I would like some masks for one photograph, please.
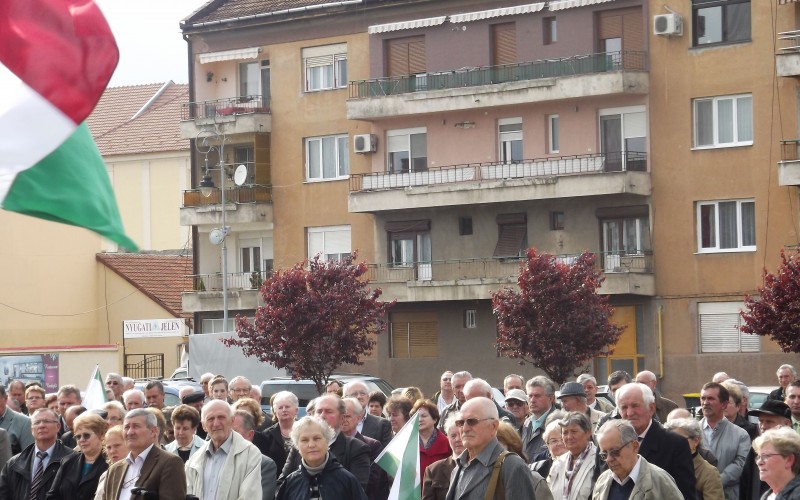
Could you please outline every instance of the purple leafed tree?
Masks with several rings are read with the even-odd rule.
[[[800,254],[796,253],[787,258],[782,249],[781,254],[781,262],[775,275],[763,270],[763,285],[758,288],[758,297],[747,295],[745,299],[744,310],[741,314],[743,324],[740,329],[745,333],[768,337],[778,343],[783,352],[800,353]]]
[[[265,304],[256,310],[254,325],[239,315],[236,319],[236,328],[238,337],[224,340],[225,345],[241,347],[244,354],[289,371],[295,379],[311,379],[321,393],[330,375],[342,364],[362,364],[360,359],[374,348],[375,342],[373,335],[382,332],[386,328],[385,316],[387,311],[395,302],[388,303],[379,300],[381,289],[370,290],[364,276],[367,271],[366,263],[353,263],[357,255],[351,254],[338,261],[324,261],[318,255],[313,259],[274,273],[264,282],[260,291]]]
[[[608,297],[596,293],[602,282],[601,274],[595,267],[593,254],[584,251],[573,264],[563,263],[551,255],[539,253],[532,247],[527,252],[518,280],[519,291],[507,287],[493,294],[492,302],[498,330],[497,347],[502,354],[530,363],[546,372],[551,379],[560,384],[573,375],[575,367],[583,365],[594,357],[605,353],[615,345],[623,329],[611,323],[612,308],[608,303]]]

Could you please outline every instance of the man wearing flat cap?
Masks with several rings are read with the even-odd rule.
[[[197,391],[181,396],[181,400],[182,404],[192,407],[200,413],[202,412],[202,408],[205,400],[205,393],[201,391]],[[205,440],[207,436],[207,433],[201,424],[196,427],[195,434],[201,439]]]
[[[783,426],[792,427],[791,412],[789,406],[781,400],[766,399],[759,408],[748,411],[748,416],[756,416],[759,421],[759,427],[761,434],[770,429]],[[756,452],[751,448],[745,460],[740,481],[740,499],[759,499],[769,489],[768,485],[760,480],[759,470],[755,462]]]
[[[529,414],[529,408],[527,399],[527,395],[522,389],[511,389],[506,393],[505,404],[505,409],[509,411],[515,418],[517,423],[515,427],[517,431],[521,434],[524,423]]]
[[[586,415],[590,420],[593,435],[597,429],[599,422],[606,414],[588,406],[587,403],[587,396],[581,383],[575,382],[568,382],[562,385],[558,398],[561,401],[562,407],[565,411],[576,411]]]

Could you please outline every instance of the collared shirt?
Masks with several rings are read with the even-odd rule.
[[[461,497],[468,486],[480,475],[485,473],[485,469],[493,467],[494,463],[491,459],[492,454],[495,447],[500,442],[494,437],[473,460],[469,460],[469,451],[465,450],[457,459],[458,465],[461,470],[461,473],[456,486],[456,498]]]
[[[363,428],[365,420],[366,420],[368,412],[366,411],[365,411],[363,416],[362,417],[358,422],[356,427],[357,431],[357,432],[362,433]]]
[[[32,465],[31,470],[31,478],[35,477],[35,472],[39,463],[39,459],[36,457],[36,453],[42,451],[46,452],[47,456],[42,460],[44,469],[49,465],[50,460],[52,457],[56,443],[54,442],[49,448],[45,450],[41,450],[38,446],[34,446],[33,455]]]
[[[126,458],[127,466],[123,481],[120,487],[118,500],[130,500],[131,496],[131,491],[136,485],[139,479],[144,462],[154,445],[150,445],[137,456],[133,458],[130,452]]]
[[[647,427],[644,432],[639,435],[638,436],[638,440],[640,443],[645,439],[647,434],[652,426],[653,420],[651,419]]]
[[[203,493],[202,498],[205,500],[215,500],[222,472],[229,453],[232,446],[233,432],[228,437],[219,448],[214,449],[214,445],[211,441],[208,448],[205,453],[205,458],[203,484]]]
[[[552,410],[552,406],[538,418],[533,414],[531,414],[531,426],[533,431],[535,431],[544,425],[547,417]]]
[[[637,455],[637,460],[635,465],[625,480],[621,480],[612,470],[612,478],[621,486],[626,484],[630,479],[635,485],[638,481],[638,477],[640,471],[641,457]]]
[[[705,439],[704,441],[707,445],[711,443],[714,435],[715,429],[711,427],[705,418],[703,421],[703,431]]]
[[[791,418],[792,424],[792,428],[796,431],[794,432],[800,433],[800,420],[794,418],[796,417],[792,416]]]

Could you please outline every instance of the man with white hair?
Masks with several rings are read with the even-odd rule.
[[[144,393],[138,389],[132,389],[123,393],[123,403],[128,411],[139,408],[145,407],[145,403],[146,401]]]
[[[537,376],[527,380],[526,385],[530,414],[523,426],[522,435],[523,449],[530,463],[534,462],[540,454],[547,451],[547,446],[543,439],[546,418],[555,410],[555,394],[556,386],[554,382],[545,376]]]
[[[384,448],[392,439],[391,423],[386,419],[374,416],[364,410],[368,407],[369,395],[369,390],[365,383],[361,381],[353,381],[344,385],[343,390],[344,397],[354,398],[358,401],[363,411],[356,423],[357,431],[362,435],[379,441]]]
[[[608,414],[614,409],[614,405],[605,398],[597,398],[596,396],[598,389],[597,380],[593,375],[586,373],[577,376],[576,382],[582,384],[587,398],[587,406],[600,412]]]
[[[242,376],[236,376],[229,381],[229,395],[231,402],[235,402],[240,399],[249,397],[250,391],[252,385],[246,377]]]
[[[657,388],[658,379],[653,372],[645,370],[640,372],[636,375],[635,382],[641,383],[647,385],[654,394],[656,407],[656,415],[660,423],[665,423],[670,412],[678,407],[677,403],[661,396]]]
[[[783,364],[778,369],[776,373],[780,387],[771,392],[768,396],[768,398],[782,401],[785,401],[786,397],[786,389],[793,381],[797,380],[797,373],[795,368],[791,365],[787,364]]]
[[[463,390],[465,399],[467,401],[479,397],[483,397],[493,401],[497,409],[499,416],[499,420],[508,422],[515,428],[517,428],[517,423],[516,419],[512,413],[500,407],[493,398],[493,393],[491,385],[483,379],[475,378],[466,383]]]
[[[454,373],[451,378],[452,387],[455,398],[452,403],[440,412],[440,420],[438,426],[439,429],[443,431],[444,422],[445,422],[450,414],[459,410],[466,400],[464,393],[464,388],[467,382],[471,380],[473,377],[469,371],[460,371]]]
[[[726,372],[716,372],[712,378],[712,382],[721,383],[731,378]]]
[[[503,482],[502,489],[506,499],[535,499],[533,478],[524,461],[518,455],[506,452],[496,437],[499,422],[496,403],[486,397],[476,397],[465,401],[460,410],[460,415],[454,424],[461,429],[461,436],[465,451],[456,459],[457,467],[453,472],[452,479],[446,498],[450,500],[482,500],[493,493],[487,491],[490,485],[493,469],[497,464],[500,468],[500,476]]]
[[[106,387],[112,390],[114,395],[114,400],[122,401],[123,387],[123,382],[121,374],[111,372],[106,375],[105,382]]]

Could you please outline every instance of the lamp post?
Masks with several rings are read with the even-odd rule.
[[[230,232],[230,227],[226,225],[225,190],[224,142],[226,137],[215,132],[214,136],[220,139],[220,144],[218,148],[219,154],[219,167],[216,169],[208,167],[208,153],[216,147],[210,146],[205,152],[205,172],[202,180],[199,185],[199,189],[202,195],[207,198],[213,193],[215,186],[213,181],[209,173],[212,170],[220,170],[220,176],[221,229],[216,229],[212,231],[211,238],[212,243],[215,243],[215,237],[221,239],[221,252],[223,307],[223,330],[227,330],[228,317],[227,268],[227,236]],[[207,138],[204,138],[202,143],[207,144]],[[214,232],[218,232],[215,236]]]

